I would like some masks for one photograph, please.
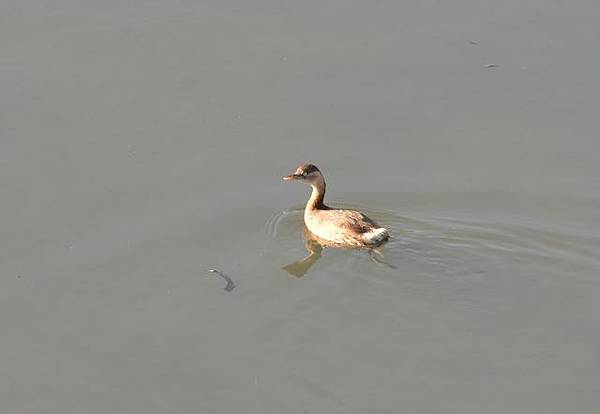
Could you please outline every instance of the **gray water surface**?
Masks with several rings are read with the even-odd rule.
[[[0,223],[0,412],[5,413],[509,413],[594,413],[600,411],[600,107],[599,3],[590,1],[419,2],[129,1],[0,1],[0,185],[2,200]],[[302,207],[309,189],[280,179],[307,160],[321,167],[328,184],[327,202],[361,210],[390,229],[393,238],[382,249],[383,263],[361,250],[324,249],[300,278],[283,269],[307,255],[302,237]],[[226,280],[210,268],[230,277],[235,287],[225,290]]]

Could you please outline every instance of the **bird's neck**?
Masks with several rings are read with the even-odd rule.
[[[323,203],[326,188],[324,180],[321,180],[311,184],[312,192],[306,206],[306,210],[309,211],[319,209],[323,209],[326,207]]]

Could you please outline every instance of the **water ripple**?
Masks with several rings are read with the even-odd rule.
[[[389,210],[367,208],[363,206],[352,204],[335,204],[336,207],[360,210],[379,223],[389,229],[392,237],[384,248],[386,260],[395,265],[410,263],[435,266],[447,274],[485,273],[486,264],[507,265],[524,265],[569,270],[573,267],[600,270],[600,237],[585,236],[523,223],[496,222],[450,217],[430,217],[424,218],[402,215]],[[296,205],[276,214],[268,220],[265,226],[265,232],[284,246],[297,246],[303,230],[303,205]],[[352,254],[348,257],[357,257]]]

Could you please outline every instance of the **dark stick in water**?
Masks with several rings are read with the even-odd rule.
[[[232,291],[235,287],[235,285],[231,278],[221,271],[216,269],[209,269],[208,272],[215,273],[222,277],[227,283],[227,284],[224,288],[224,290],[228,292]]]

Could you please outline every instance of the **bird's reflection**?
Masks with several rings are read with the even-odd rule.
[[[313,264],[321,257],[321,253],[323,249],[323,241],[318,239],[317,237],[304,226],[303,227],[303,237],[308,255],[302,259],[291,263],[283,267],[283,269],[293,276],[300,277],[304,276]]]
[[[302,234],[308,255],[302,259],[291,263],[281,268],[291,275],[298,277],[304,276],[308,271],[319,259],[324,248],[337,248],[348,249],[349,247],[322,239],[314,234],[304,225]],[[383,244],[373,248],[368,248],[370,259],[375,262],[390,268],[394,268],[396,267],[386,262],[380,249]]]

